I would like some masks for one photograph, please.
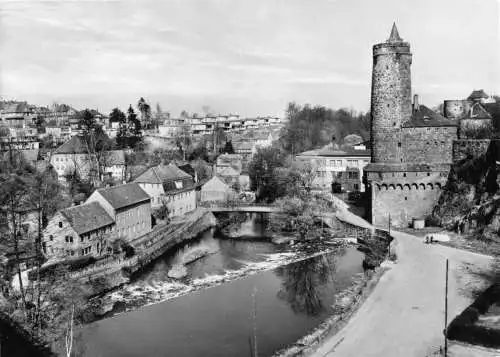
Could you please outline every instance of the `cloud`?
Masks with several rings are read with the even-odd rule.
[[[298,77],[291,79],[287,82],[295,84],[335,84],[356,85],[361,85],[366,86],[366,80],[361,80],[349,78],[345,76],[338,74],[327,74],[324,76]]]

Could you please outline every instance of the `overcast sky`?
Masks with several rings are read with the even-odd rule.
[[[319,104],[335,108],[348,107],[365,111],[369,109],[373,44],[386,41],[394,20],[404,41],[410,42],[413,54],[412,77],[413,91],[420,94],[422,103],[433,106],[445,99],[465,98],[473,89],[483,88],[487,93],[500,93],[500,13],[498,0],[198,0],[118,1],[16,1],[0,0],[0,94],[37,104],[50,104],[54,101],[69,103],[78,109],[86,107],[107,111],[116,106],[124,109],[143,95],[154,106],[157,102],[177,116],[181,110],[202,112],[202,106],[209,105],[215,112],[248,115],[281,115],[288,102]]]

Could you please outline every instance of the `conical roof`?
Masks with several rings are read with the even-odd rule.
[[[392,28],[389,39],[388,38],[387,42],[403,42],[403,40],[400,36],[398,32],[397,26],[396,25],[394,21]]]

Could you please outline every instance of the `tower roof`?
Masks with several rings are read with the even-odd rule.
[[[395,42],[403,42],[403,40],[400,36],[395,22],[394,21],[392,28],[389,39],[386,41],[390,43]]]

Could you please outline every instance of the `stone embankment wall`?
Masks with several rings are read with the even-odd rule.
[[[154,230],[132,242],[135,249],[136,254],[132,257],[126,259],[122,256],[101,261],[86,268],[70,274],[70,277],[80,279],[83,281],[89,281],[103,278],[107,278],[107,288],[119,285],[127,281],[129,275],[139,270],[178,244],[194,238],[202,232],[216,225],[216,217],[210,212],[199,208],[196,212],[189,216],[189,221],[175,226],[165,225],[157,226]],[[122,276],[124,271],[128,272],[127,276]],[[98,293],[97,290],[92,293]]]
[[[407,227],[412,222],[413,218],[422,218],[431,213],[437,201],[446,182],[448,172],[444,169],[440,168],[438,172],[429,167],[429,171],[370,172],[368,178],[371,182],[370,217],[373,225],[383,227],[387,227],[389,223],[389,215],[393,226]]]
[[[486,154],[490,145],[491,140],[487,139],[482,140],[464,139],[460,139],[453,142],[453,162],[457,163],[465,159],[476,158]]]
[[[467,234],[479,235],[485,238],[497,241],[500,230],[500,173],[498,163],[500,159],[500,140],[457,140],[454,144],[454,150],[453,154],[455,162],[449,176],[448,181],[438,202],[433,211],[432,218],[435,224]]]

